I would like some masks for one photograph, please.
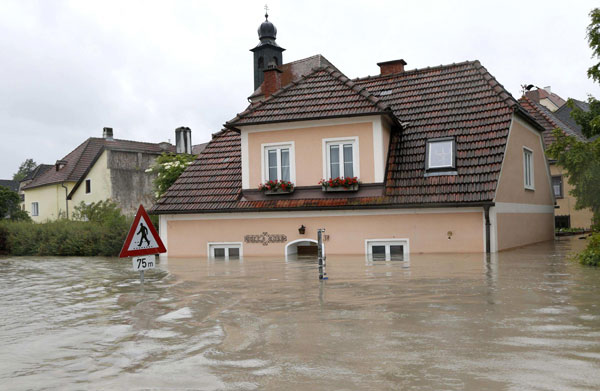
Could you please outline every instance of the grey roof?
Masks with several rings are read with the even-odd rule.
[[[581,137],[585,138],[582,133],[581,127],[577,124],[571,116],[572,109],[566,104],[558,109],[554,114],[554,115],[564,123],[565,123],[576,133]],[[589,105],[585,102],[574,99],[570,99],[574,102],[575,106],[584,111],[589,111]]]
[[[192,154],[197,155],[201,154],[209,143],[210,142],[204,142],[206,143],[197,144],[192,146]]]
[[[40,164],[34,168],[22,181],[25,181],[32,180],[36,178],[44,173],[49,169],[53,167],[53,165],[49,164]]]
[[[19,189],[19,182],[15,180],[0,180],[0,186],[5,187],[13,191],[17,192]]]

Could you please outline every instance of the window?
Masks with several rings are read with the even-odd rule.
[[[90,194],[91,192],[91,181],[90,179],[86,179],[85,184],[85,192],[86,194]]]
[[[552,176],[552,185],[555,198],[563,198],[563,183],[562,176]]]
[[[524,177],[524,185],[525,189],[534,190],[533,155],[533,151],[529,149],[524,147],[523,150]]]
[[[407,239],[378,239],[376,240],[366,240],[367,254],[372,260],[403,260],[409,254],[408,241]]]
[[[34,216],[39,216],[39,206],[38,202],[32,202],[31,205],[31,215]]]
[[[426,170],[440,170],[455,169],[455,142],[453,138],[442,138],[438,139],[427,140],[426,153]]]
[[[263,145],[264,156],[263,157],[263,182],[271,180],[281,180],[293,182],[295,181],[294,163],[294,156],[293,143],[287,144],[279,144],[275,145],[269,144]]]
[[[239,259],[241,255],[241,243],[209,243],[209,257],[217,259]]]
[[[326,178],[350,178],[359,176],[357,159],[358,155],[358,138],[352,138],[350,139],[333,139],[325,140],[326,165],[325,176]]]

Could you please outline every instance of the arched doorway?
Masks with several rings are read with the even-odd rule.
[[[293,256],[302,256],[317,257],[317,241],[312,239],[299,239],[288,243],[285,247],[285,254],[286,258]]]

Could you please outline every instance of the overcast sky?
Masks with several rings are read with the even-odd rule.
[[[101,137],[103,127],[114,127],[115,138],[155,142],[173,140],[175,127],[190,126],[194,144],[204,142],[228,120],[244,109],[253,90],[252,48],[258,43],[257,28],[264,19],[264,1],[82,1],[49,1],[1,0],[0,8],[0,179],[10,179],[22,161],[31,157],[38,163],[54,163],[89,137]],[[286,49],[282,60],[288,62],[321,53],[350,78],[378,74],[377,62],[402,58],[406,60],[410,69],[478,59],[516,97],[520,96],[520,84],[529,83],[542,87],[550,85],[560,96],[585,99],[588,93],[600,97],[600,87],[587,78],[586,69],[594,63],[585,37],[591,8],[600,5],[595,1],[380,1],[268,1],[270,19],[278,29],[277,42]]]

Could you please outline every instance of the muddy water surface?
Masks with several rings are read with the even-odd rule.
[[[405,262],[368,262],[362,257],[329,257],[327,270],[331,280],[318,282],[315,261],[247,258],[225,262],[202,259],[172,259],[147,273],[143,290],[129,261],[110,258],[0,258],[0,390],[110,389],[269,390],[600,390],[600,271],[567,262],[565,255],[583,245],[578,239],[532,246],[487,258],[480,254],[446,255],[413,255]]]

